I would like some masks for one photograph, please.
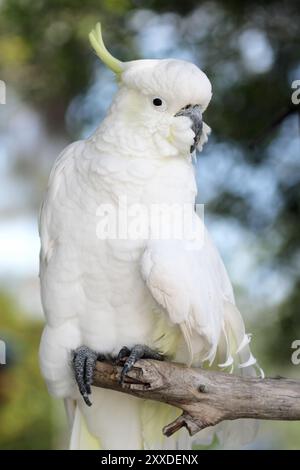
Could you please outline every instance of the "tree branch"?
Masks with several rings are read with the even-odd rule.
[[[242,418],[250,418],[274,420],[300,420],[300,381],[281,378],[269,378],[265,379],[253,378],[244,378],[239,376],[188,367],[180,364],[150,360],[140,360],[126,378],[126,382],[122,386],[119,382],[121,367],[107,362],[97,362],[93,384],[95,386],[114,390],[145,399],[149,399],[166,403],[182,409],[183,413],[173,422],[164,427],[163,432],[166,436],[172,435],[182,427],[186,427],[190,435],[194,435],[202,429],[214,425],[223,420],[232,420]]]

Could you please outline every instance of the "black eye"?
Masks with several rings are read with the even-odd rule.
[[[153,105],[157,106],[161,106],[163,103],[161,99],[159,98],[154,98],[153,101]]]

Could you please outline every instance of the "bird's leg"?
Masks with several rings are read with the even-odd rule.
[[[121,373],[120,379],[120,383],[123,384],[124,382],[125,375],[132,369],[134,365],[138,360],[142,358],[149,359],[153,359],[161,361],[165,359],[163,356],[146,345],[141,345],[139,344],[134,346],[131,350],[125,346],[121,349],[117,357],[116,362],[118,363],[123,362],[124,358],[127,358],[124,363]]]
[[[86,346],[79,346],[76,350],[72,351],[72,360],[74,373],[77,384],[80,392],[85,402],[89,406],[93,405],[92,404],[89,397],[91,393],[91,388],[93,377],[94,372],[97,360],[103,360],[104,356],[92,350]]]

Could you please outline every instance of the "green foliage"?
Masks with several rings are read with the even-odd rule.
[[[128,8],[129,2],[125,0],[108,0],[101,2],[94,0],[83,2],[78,1],[48,0],[31,2],[27,1],[12,0],[4,2],[1,9],[0,26],[2,33],[0,37],[1,75],[7,82],[16,87],[31,104],[35,104],[46,118],[50,126],[57,131],[61,128],[67,106],[72,98],[86,90],[90,79],[93,54],[87,40],[88,34],[95,25],[96,20],[100,18],[109,25],[106,32],[109,37],[113,49],[115,41],[121,43],[118,33],[111,35],[110,31],[118,31],[122,17]]]
[[[30,320],[15,306],[13,301],[6,294],[0,293],[0,302],[1,322],[0,337],[4,339],[7,345],[7,364],[0,366],[0,420],[2,424],[0,428],[0,449],[44,449],[51,448],[54,436],[57,431],[57,416],[41,375],[39,369],[37,353],[41,334],[42,326],[40,322]]]

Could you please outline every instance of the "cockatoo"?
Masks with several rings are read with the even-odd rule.
[[[171,406],[137,398],[119,392],[91,387],[96,360],[105,357],[123,361],[122,380],[139,358],[167,359],[195,366],[214,366],[230,372],[234,367],[250,375],[256,374],[258,367],[249,347],[250,336],[245,333],[244,323],[235,303],[232,287],[222,261],[201,219],[194,210],[196,191],[193,157],[206,141],[211,129],[201,120],[212,96],[211,84],[205,73],[191,63],[176,59],[119,61],[110,54],[103,43],[100,23],[90,34],[90,41],[98,56],[117,76],[118,90],[104,119],[90,138],[70,144],[59,156],[51,173],[46,196],[42,205],[40,217],[40,278],[42,303],[47,322],[42,335],[40,349],[40,365],[50,393],[64,399],[72,427],[70,449],[190,449],[193,442],[184,429],[168,439],[161,434],[162,427],[178,416],[179,410]],[[163,237],[157,229],[158,216],[143,223],[143,236],[114,233],[109,226],[106,235],[102,233],[104,208],[109,208],[120,216],[120,206],[128,205],[128,211],[137,204],[146,209],[174,204],[191,208],[193,226],[201,237],[175,236]],[[224,441],[229,436],[241,435],[240,429],[234,430],[228,422],[211,429]],[[170,210],[163,222],[164,228],[171,225],[174,218]],[[199,438],[208,436],[201,430]]]

